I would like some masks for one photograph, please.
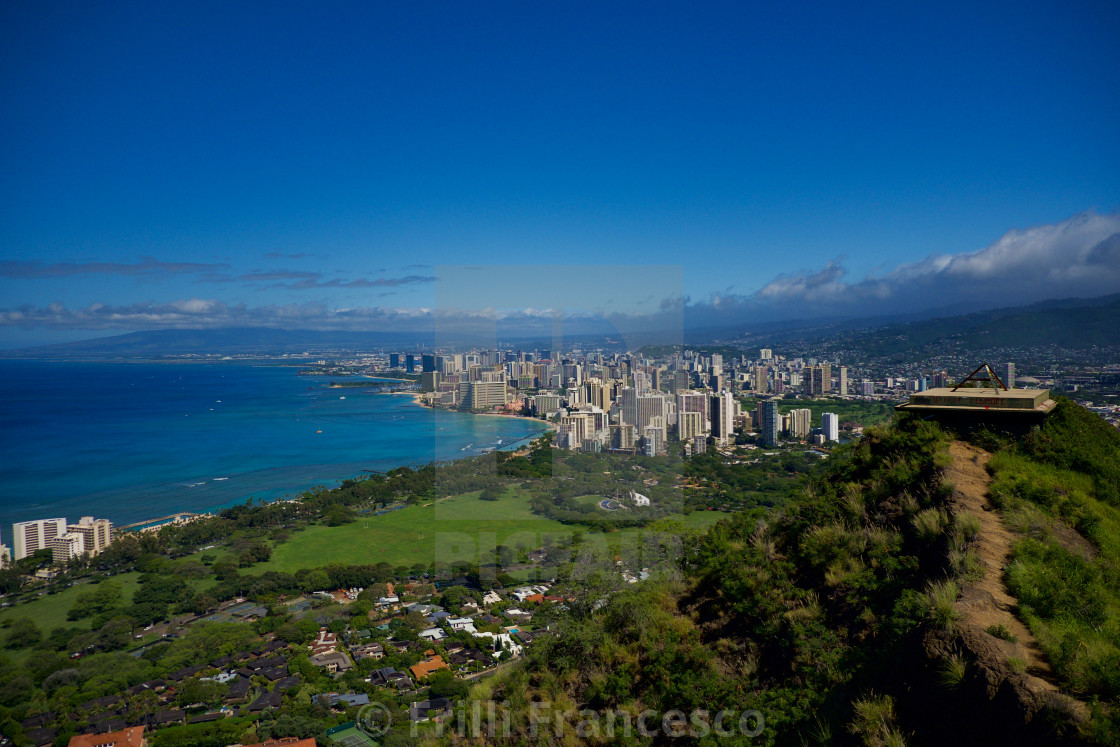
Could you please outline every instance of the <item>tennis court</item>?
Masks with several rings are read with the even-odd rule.
[[[331,740],[344,747],[374,747],[377,743],[355,727],[354,727],[329,735]]]

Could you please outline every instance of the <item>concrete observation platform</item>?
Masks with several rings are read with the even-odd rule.
[[[1041,424],[1056,404],[1047,389],[1003,389],[987,387],[983,388],[937,388],[912,394],[908,402],[896,406],[896,411],[912,413],[919,417],[933,420],[950,427],[968,430],[979,427],[991,427],[1003,430],[1019,431]]]

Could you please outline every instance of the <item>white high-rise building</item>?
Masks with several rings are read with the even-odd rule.
[[[811,411],[808,407],[790,410],[790,421],[789,432],[792,438],[806,438],[810,435],[811,429]]]
[[[67,532],[66,518],[55,518],[24,522],[13,524],[13,542],[14,560],[18,560],[33,554],[39,550],[51,547],[51,541]]]
[[[1005,364],[1004,379],[1005,385],[1010,389],[1015,387],[1016,368],[1014,363],[1009,362]]]
[[[839,418],[837,414],[825,412],[822,416],[822,429],[825,440],[828,441],[838,442],[839,426]]]
[[[772,349],[762,348],[764,349],[760,349],[760,360],[772,360]]]
[[[644,430],[644,452],[646,456],[656,456],[665,453],[665,442],[664,429],[658,425],[663,420],[659,417],[654,419],[654,423],[648,426]]]
[[[840,366],[839,369],[838,387],[840,396],[846,396],[848,393],[848,370],[846,366]]]
[[[50,545],[53,552],[53,563],[62,564],[74,558],[82,556],[87,550],[83,535],[76,532],[68,532],[51,540]]]
[[[111,542],[112,523],[106,519],[95,519],[91,516],[83,516],[77,524],[69,524],[68,533],[79,534],[84,538],[84,552],[93,555],[100,554]]]

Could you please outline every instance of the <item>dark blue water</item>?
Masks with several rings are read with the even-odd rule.
[[[495,446],[500,437],[503,449],[544,430],[537,421],[429,410],[414,403],[410,395],[364,394],[359,390],[327,388],[330,378],[297,375],[298,368],[223,364],[0,361],[0,536],[10,545],[12,522],[39,518],[93,516],[110,519],[118,525],[181,511],[202,511],[255,497],[275,499],[374,470],[462,457]]]

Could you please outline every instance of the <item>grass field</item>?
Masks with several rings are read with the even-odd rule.
[[[19,617],[28,617],[34,620],[45,636],[50,634],[54,629],[62,627],[88,627],[88,620],[70,621],[66,619],[67,614],[74,605],[78,596],[83,592],[94,588],[92,584],[81,583],[54,594],[45,594],[33,601],[0,610],[0,622]],[[120,584],[122,588],[122,605],[127,606],[131,601],[134,591],[138,588],[139,572],[132,572],[112,577],[111,581]],[[212,586],[217,582],[211,577],[191,581],[193,588],[197,591],[204,591]],[[173,562],[182,562],[193,557],[189,556]],[[0,630],[0,639],[4,636]]]
[[[89,624],[88,620],[70,621],[66,619],[67,614],[74,604],[79,594],[92,588],[90,584],[78,584],[55,594],[46,594],[33,601],[0,610],[0,622],[21,617],[29,617],[38,625],[44,636],[61,627],[77,627],[88,628]],[[132,572],[113,577],[113,581],[121,584],[124,599],[129,600],[138,586],[139,572]],[[20,661],[30,653],[32,649],[21,649],[14,652],[5,650],[5,653]],[[5,634],[0,630],[0,638]]]
[[[531,549],[541,546],[544,535],[568,535],[585,529],[540,517],[530,511],[528,496],[517,489],[509,489],[496,501],[480,501],[477,493],[469,493],[420,507],[410,507],[381,516],[363,517],[350,524],[334,527],[316,525],[292,535],[290,539],[276,546],[270,561],[253,566],[253,573],[275,570],[285,572],[321,566],[333,562],[348,564],[371,564],[386,562],[394,566],[427,565],[437,560],[449,563],[476,559],[479,549],[493,548],[500,544],[523,545]],[[705,528],[727,515],[716,512],[699,511],[679,519],[686,528]],[[606,535],[607,545],[615,548],[627,536],[643,531],[637,527]]]
[[[468,493],[424,506],[412,506],[380,516],[362,517],[352,523],[336,527],[316,525],[294,534],[287,541],[276,546],[271,560],[253,566],[253,573],[274,570],[288,572],[325,565],[334,562],[346,564],[375,564],[383,561],[395,566],[427,565],[437,560],[450,563],[475,558],[480,545],[484,548],[506,543],[538,547],[543,533],[571,533],[574,529],[561,523],[535,515],[530,511],[528,496],[518,490],[507,490],[498,501],[480,501],[477,493]]]

